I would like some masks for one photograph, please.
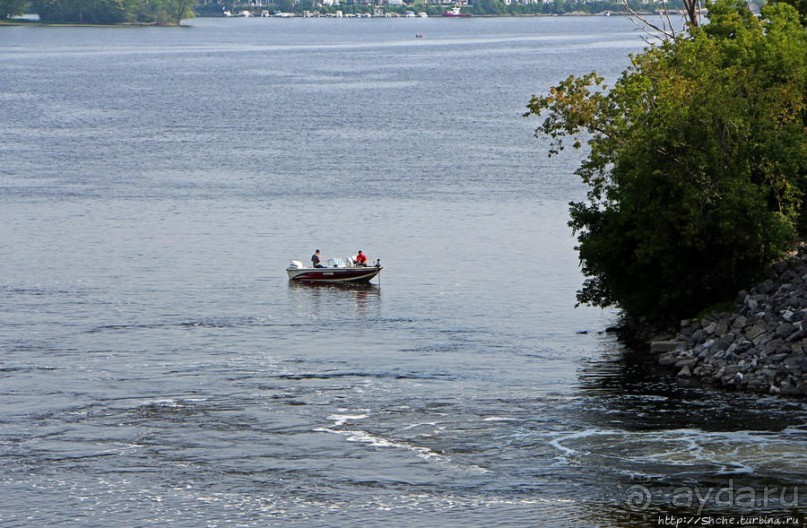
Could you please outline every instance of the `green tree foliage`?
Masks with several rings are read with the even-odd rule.
[[[0,0],[0,19],[3,19],[24,14],[28,5],[28,0]]]
[[[122,0],[34,0],[33,8],[44,22],[62,22],[108,24],[123,23],[126,18],[126,12]]]
[[[577,299],[586,304],[621,307],[627,315],[660,321],[689,316],[710,304],[731,298],[761,273],[765,266],[791,247],[807,215],[803,206],[807,180],[807,34],[792,6],[777,4],[767,6],[759,20],[738,0],[720,0],[710,6],[710,22],[631,58],[633,62],[609,92],[597,73],[568,78],[543,97],[532,97],[527,115],[545,116],[535,135],[552,137],[550,155],[557,154],[570,140],[577,149],[587,140],[590,151],[576,172],[589,187],[587,201],[571,204],[571,225],[578,237],[578,250],[586,280]]]
[[[798,11],[800,15],[802,24],[807,26],[807,0],[780,0],[794,6]]]
[[[32,0],[32,10],[39,15],[42,21],[56,23],[118,24],[123,23],[146,23],[164,25],[178,25],[181,19],[193,16],[192,9],[197,2],[190,0]]]
[[[505,4],[499,0],[478,0],[472,4],[472,12],[476,14],[500,15],[505,13]]]

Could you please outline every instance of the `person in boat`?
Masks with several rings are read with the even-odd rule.
[[[358,249],[358,253],[355,259],[355,265],[365,267],[367,262],[367,258],[360,249],[359,251]]]
[[[324,268],[325,266],[321,264],[320,251],[319,249],[316,249],[314,254],[313,254],[311,258],[312,264],[314,268]]]

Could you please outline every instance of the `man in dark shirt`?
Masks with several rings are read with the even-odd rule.
[[[325,266],[321,264],[320,254],[320,250],[318,248],[312,256],[311,259],[314,268],[324,268]]]

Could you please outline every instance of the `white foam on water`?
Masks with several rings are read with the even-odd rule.
[[[152,407],[156,406],[163,407],[176,407],[208,401],[208,398],[201,398],[197,397],[191,398],[183,398],[179,397],[173,398],[167,397],[169,398],[163,398],[149,399],[137,402],[136,407]]]
[[[561,442],[574,440],[580,438],[585,438],[599,434],[609,434],[613,432],[609,431],[600,431],[593,429],[589,429],[575,433],[571,433],[553,440],[548,443],[550,445],[567,456],[577,456],[578,450],[564,446]]]
[[[445,431],[445,427],[438,424],[438,422],[421,422],[417,423],[413,423],[403,428],[404,431],[408,431],[414,429],[423,427],[427,427],[431,428],[435,431],[441,432]]]
[[[431,461],[435,460],[444,461],[449,461],[449,458],[435,452],[425,447],[417,446],[391,440],[370,433],[362,430],[340,430],[324,427],[313,429],[317,432],[325,432],[345,436],[348,442],[354,442],[367,444],[373,447],[402,449],[413,452],[420,458]],[[339,426],[344,425],[343,421]]]
[[[516,419],[514,418],[502,416],[491,416],[483,418],[483,421],[488,422],[503,422],[516,421]]]
[[[155,400],[152,400],[141,403],[141,406],[156,406],[171,407],[175,407],[179,406],[179,401],[175,399],[159,399]]]
[[[807,458],[803,444],[780,438],[772,433],[763,431],[708,431],[688,428],[656,431],[631,431],[600,429],[590,429],[560,434],[547,443],[560,452],[559,461],[586,465],[594,462],[607,465],[609,460],[613,460],[615,465],[631,465],[634,471],[646,469],[651,473],[657,472],[660,467],[685,469],[709,466],[718,474],[725,475],[752,474],[769,470],[774,472],[784,469],[794,473],[807,472]],[[790,434],[803,434],[803,431],[795,431]]]
[[[344,425],[349,422],[361,420],[366,418],[370,415],[364,414],[336,414],[330,415],[327,418],[334,421],[333,427],[340,427]]]
[[[420,459],[431,462],[439,462],[460,470],[478,473],[488,473],[487,469],[474,465],[460,465],[452,463],[450,458],[431,449],[409,443],[390,439],[362,430],[353,430],[337,429],[351,422],[368,418],[368,414],[333,414],[326,417],[334,423],[329,427],[319,427],[312,429],[316,432],[324,432],[344,436],[348,442],[365,444],[371,447],[380,448],[389,448],[402,450],[414,453]],[[439,427],[436,422],[412,424],[404,429],[405,430],[424,425],[433,426],[442,432],[443,428]]]

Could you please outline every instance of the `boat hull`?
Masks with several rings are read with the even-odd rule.
[[[334,283],[364,283],[369,282],[380,273],[383,267],[379,267],[333,268],[286,268],[290,281],[303,282]]]

